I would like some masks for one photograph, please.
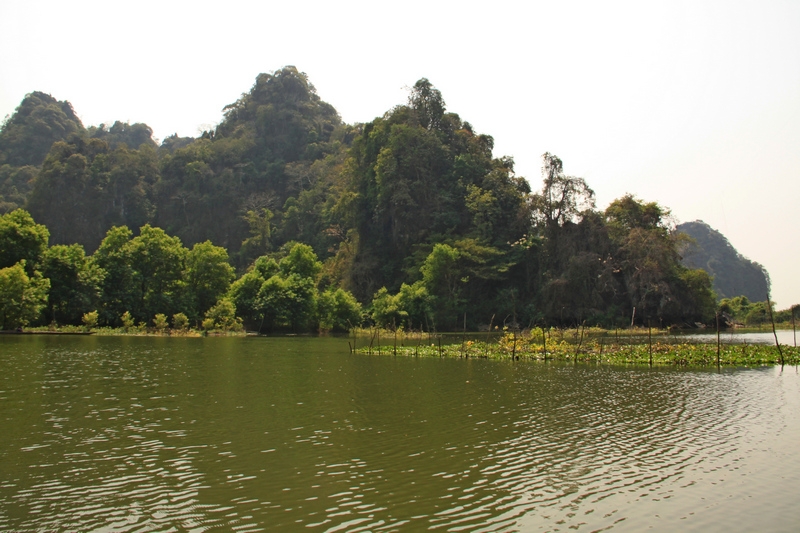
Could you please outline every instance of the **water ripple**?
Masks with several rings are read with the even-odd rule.
[[[0,435],[0,530],[163,531],[393,531],[422,530],[455,531],[606,530],[742,528],[781,531],[800,520],[800,513],[784,497],[800,480],[795,444],[799,438],[800,380],[796,373],[767,369],[718,373],[562,365],[365,357],[315,351],[305,339],[275,344],[284,351],[264,353],[264,340],[86,339],[58,341],[24,341],[18,351],[0,350],[0,362],[7,371],[0,379],[0,418],[6,422]],[[744,510],[768,501],[780,515],[755,518]]]

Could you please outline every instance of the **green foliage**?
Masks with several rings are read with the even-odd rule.
[[[109,145],[111,149],[115,149],[124,144],[131,149],[139,149],[143,144],[155,148],[156,145],[152,138],[153,133],[151,128],[145,124],[139,123],[132,124],[116,121],[110,128],[106,128],[105,124],[102,124],[98,127],[90,127],[88,130],[89,137],[103,140]]]
[[[294,274],[302,278],[316,278],[322,268],[322,264],[318,260],[317,256],[311,247],[305,244],[299,243],[294,243],[290,245],[288,254],[281,260],[279,265],[282,275],[287,277]]]
[[[97,311],[91,311],[86,313],[82,317],[82,321],[87,331],[89,331],[97,326],[98,320],[99,315]]]
[[[262,302],[259,298],[259,293],[266,280],[258,270],[254,269],[249,271],[237,280],[232,283],[228,294],[230,299],[236,308],[239,316],[243,319],[245,325],[248,329],[255,330],[259,330],[263,327],[263,323],[265,316],[265,311],[262,307]]]
[[[135,324],[135,320],[129,311],[125,311],[120,318],[121,323],[124,329],[127,331],[133,328]]]
[[[500,360],[523,359],[531,361],[556,361],[576,363],[653,366],[717,366],[717,344],[669,343],[656,340],[651,345],[647,343],[616,343],[600,342],[596,339],[587,339],[578,344],[562,340],[550,339],[545,346],[541,343],[541,330],[529,335],[506,334],[496,342],[468,341],[463,344],[450,344],[439,346],[432,344],[398,347],[394,350],[382,352],[404,356],[453,357],[474,357]],[[719,351],[719,364],[727,366],[756,366],[781,364],[782,359],[774,345],[742,345],[724,344]],[[800,348],[784,346],[785,363],[797,365],[800,361]],[[378,354],[377,350],[362,346],[357,351],[366,354]]]
[[[135,293],[133,315],[142,322],[158,313],[173,314],[182,308],[184,293],[184,272],[189,253],[178,238],[169,236],[161,229],[145,225],[140,230],[140,235],[132,239],[127,245],[133,276],[132,276]]]
[[[86,256],[82,247],[77,244],[69,245],[54,245],[45,251],[41,272],[44,277],[49,279],[51,284],[45,318],[48,323],[79,325],[85,312],[97,309],[100,301],[100,292],[105,272]]]
[[[371,318],[376,325],[380,327],[391,327],[404,324],[408,317],[407,311],[403,310],[399,301],[399,295],[391,295],[386,287],[382,287],[375,294],[370,306],[371,313],[370,314]]]
[[[98,139],[85,139],[76,137],[67,142],[58,142],[53,145],[28,197],[27,207],[35,218],[51,229],[53,242],[59,244],[79,243],[89,250],[96,249],[108,229],[115,225],[140,226],[150,221],[153,214],[151,198],[153,185],[158,179],[157,154],[152,147],[144,146],[139,150],[129,150],[124,145],[112,150],[105,141]]]
[[[242,254],[246,256],[254,255],[259,256],[268,252],[270,247],[270,241],[272,233],[271,221],[274,215],[269,209],[263,208],[256,210],[248,210],[244,217],[249,227],[251,237],[246,238],[242,243]]]
[[[224,110],[225,116],[217,128],[191,143],[172,141],[161,152],[161,181],[153,188],[158,224],[190,245],[207,239],[225,247],[240,266],[298,236],[286,234],[282,227],[283,207],[289,198],[296,198],[316,186],[321,167],[314,168],[314,163],[335,154],[341,154],[346,147],[335,133],[343,126],[334,108],[321,100],[305,75],[292,66],[269,74],[260,74],[251,90]],[[295,214],[290,214],[290,225],[298,220]],[[319,218],[321,210],[314,209],[314,218]]]
[[[283,250],[285,254],[279,262],[267,257],[260,257],[249,270],[231,285],[228,295],[247,328],[257,330],[307,332],[315,329],[345,331],[361,322],[361,307],[351,293],[339,288],[329,287],[320,294],[318,279],[322,265],[310,246],[298,243],[285,245]]]
[[[334,289],[331,288],[319,294],[318,305],[318,316],[320,330],[325,331],[346,332],[355,327],[360,326],[362,310],[361,305],[353,295],[340,288]]]
[[[7,164],[14,166],[41,165],[54,142],[65,140],[71,136],[83,133],[83,126],[68,102],[58,101],[48,94],[37,91],[26,95],[14,114],[4,123],[0,133],[0,165]]]
[[[440,91],[434,88],[432,84],[426,78],[422,78],[414,84],[409,97],[409,105],[413,110],[416,118],[420,126],[427,129],[439,129],[445,110],[445,103]]]
[[[258,293],[259,307],[263,310],[268,331],[276,328],[283,329],[289,329],[295,332],[308,331],[312,329],[316,307],[317,291],[313,279],[301,277],[297,274],[291,274],[286,277],[275,275],[265,281]]]
[[[242,329],[241,320],[236,318],[236,310],[235,306],[231,300],[227,298],[222,298],[212,307],[207,311],[205,319],[202,324],[204,329],[217,329],[225,331],[238,331]],[[211,327],[208,327],[210,323]]]
[[[420,269],[423,277],[423,283],[431,297],[433,312],[435,319],[435,326],[440,329],[455,329],[459,318],[463,311],[462,288],[469,280],[461,266],[461,259],[462,255],[457,249],[446,244],[436,244]]]
[[[655,202],[644,203],[628,193],[627,194],[621,198],[615,200],[605,209],[605,215],[611,236],[615,240],[620,241],[633,230],[638,228],[650,231],[659,231],[666,233],[669,229],[668,223],[669,211],[663,208]]]
[[[0,269],[23,261],[29,281],[39,274],[52,281],[44,320],[77,325],[86,311],[97,308],[99,324],[116,326],[131,321],[146,325],[156,314],[204,321],[210,328],[233,327],[231,322],[207,316],[230,311],[226,298],[248,328],[269,331],[341,330],[361,320],[358,302],[369,304],[370,319],[381,326],[443,330],[461,328],[466,313],[469,328],[487,326],[489,322],[573,325],[587,322],[609,325],[635,323],[683,324],[709,321],[713,315],[713,296],[710,274],[720,297],[744,292],[728,288],[755,276],[724,273],[730,254],[690,263],[686,238],[676,233],[668,208],[627,195],[612,202],[603,212],[595,209],[594,193],[584,179],[565,174],[562,160],[550,153],[543,154],[542,189],[533,193],[524,177],[516,176],[512,157],[493,157],[494,140],[448,110],[441,92],[423,77],[412,86],[407,102],[366,124],[344,125],[333,107],[321,100],[305,74],[290,66],[257,77],[251,89],[226,108],[220,125],[195,139],[170,136],[157,148],[148,125],[117,122],[84,129],[69,105],[41,93],[29,94],[0,132],[0,214]],[[756,307],[739,316],[741,321],[761,321],[762,313]],[[235,281],[231,261],[243,274]]]
[[[182,313],[177,313],[172,316],[172,322],[173,328],[182,331],[188,329],[189,324],[189,320],[186,314]]]
[[[15,265],[0,269],[0,330],[11,330],[25,326],[37,318],[40,312],[46,304],[47,293],[50,286],[49,280],[45,279],[36,271],[31,277],[26,272],[24,259]]]
[[[157,313],[153,319],[153,324],[156,331],[161,332],[165,331],[168,327],[168,321],[166,315],[161,313]]]
[[[192,301],[192,313],[198,317],[204,315],[219,298],[226,294],[235,276],[233,267],[229,263],[228,253],[224,248],[212,245],[209,240],[202,243],[195,244],[186,259],[186,289]]]
[[[424,330],[431,327],[433,320],[432,299],[423,281],[418,281],[413,284],[402,284],[398,293],[394,295],[390,294],[384,286],[375,294],[370,307],[372,321],[380,327],[393,328],[405,326],[409,329],[416,329]]]
[[[767,280],[763,266],[742,256],[722,234],[701,221],[695,221],[677,225],[676,230],[689,236],[693,241],[683,243],[680,248],[683,264],[688,268],[701,268],[713,276],[713,288],[719,298],[731,298],[742,295],[754,301],[765,299],[768,289]]]
[[[25,210],[17,209],[0,217],[0,268],[9,267],[25,260],[26,272],[30,275],[40,265],[48,243],[50,233],[44,225],[35,223],[30,214]]]
[[[201,318],[216,301],[228,292],[234,273],[225,250],[208,242],[196,244],[191,251],[186,249],[178,238],[167,235],[162,229],[145,225],[140,230],[140,235],[132,238],[132,232],[127,227],[115,227],[110,230],[91,260],[105,274],[101,284],[101,321],[111,325],[119,324],[119,317],[127,311],[138,322],[146,322],[154,315],[160,313],[168,316],[183,313],[194,319]]]
[[[105,273],[101,286],[101,306],[99,310],[101,317],[101,323],[118,326],[120,318],[124,315],[132,316],[131,321],[141,317],[132,315],[131,310],[135,309],[137,288],[135,278],[135,273],[132,265],[130,241],[132,237],[132,231],[126,227],[112,227],[107,233],[100,246],[92,257],[92,261]]]
[[[563,172],[563,162],[556,156],[547,152],[542,156],[543,160],[542,172],[543,176],[543,191],[534,195],[531,199],[534,209],[534,217],[545,228],[551,232],[557,227],[562,227],[566,224],[574,221],[582,212],[595,207],[594,191],[588,186],[583,178],[568,176]],[[550,238],[554,238],[551,233]]]
[[[24,206],[27,199],[28,195],[32,189],[34,180],[38,172],[38,167],[30,166],[15,167],[7,164],[5,165],[0,165],[0,214],[8,213]]]

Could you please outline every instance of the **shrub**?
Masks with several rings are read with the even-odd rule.
[[[188,329],[189,320],[187,316],[183,313],[177,313],[173,315],[172,320],[173,328],[182,331]]]
[[[154,316],[153,323],[155,328],[158,332],[162,332],[168,328],[168,323],[166,315],[162,314],[163,313],[159,313]]]
[[[99,315],[96,310],[83,314],[82,321],[87,331],[91,330],[93,328],[97,326]]]
[[[121,319],[122,325],[126,332],[134,327],[135,323],[134,319],[129,311],[126,311],[122,314]]]

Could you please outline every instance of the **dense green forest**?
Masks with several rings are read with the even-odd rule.
[[[98,324],[151,323],[157,316],[233,329],[238,324],[260,331],[344,330],[359,323],[440,331],[494,325],[640,324],[679,325],[711,321],[717,308],[707,265],[689,269],[680,259],[687,238],[672,225],[668,208],[627,195],[598,211],[592,190],[582,178],[566,175],[557,155],[543,154],[541,187],[534,192],[526,179],[515,174],[513,158],[493,156],[493,140],[447,109],[442,94],[424,77],[412,86],[408,99],[367,124],[344,125],[333,106],[321,100],[305,74],[290,66],[269,74],[260,74],[250,90],[224,109],[220,124],[196,138],[167,137],[158,146],[148,125],[120,123],[85,128],[69,104],[42,93],[29,93],[0,131],[0,272],[5,317],[18,292],[30,306],[16,323],[3,318],[3,328],[30,323],[79,324],[85,314],[96,311]]]

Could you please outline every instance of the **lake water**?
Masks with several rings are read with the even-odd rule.
[[[351,355],[342,338],[173,338],[5,336],[0,338],[0,515],[1,531],[472,531],[755,531],[797,531],[800,526],[800,377],[795,367],[701,371],[498,361]]]

